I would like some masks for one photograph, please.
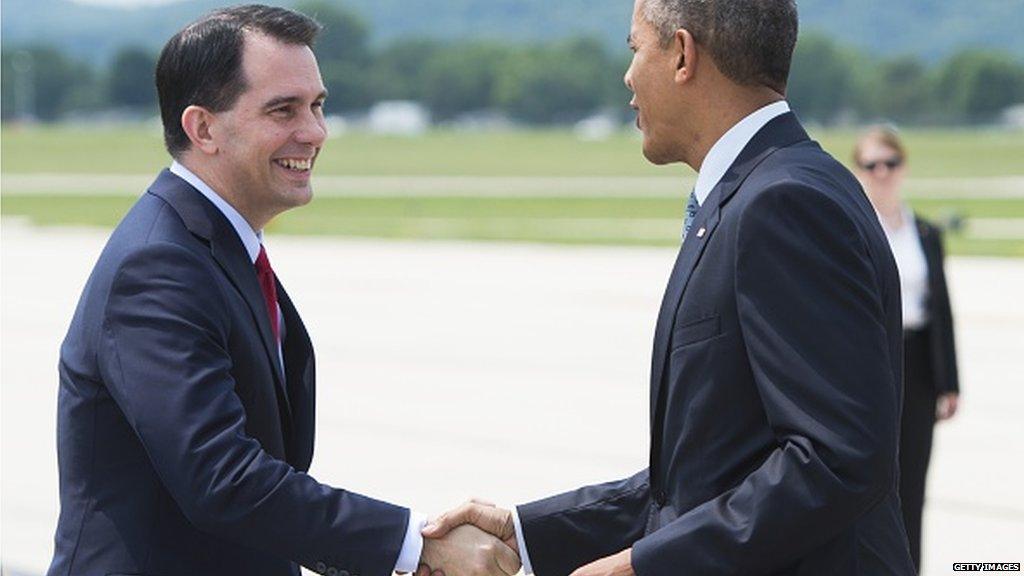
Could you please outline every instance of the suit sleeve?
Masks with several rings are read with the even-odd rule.
[[[864,238],[846,213],[823,193],[797,184],[779,184],[761,192],[745,208],[738,223],[735,291],[740,327],[757,392],[777,444],[762,463],[733,488],[700,505],[635,544],[632,563],[639,576],[669,575],[684,569],[687,574],[742,574],[750,576],[774,574],[840,534],[893,490],[897,439],[899,389],[889,347],[880,285]]]
[[[320,563],[363,575],[392,574],[409,518],[408,510],[322,484],[264,451],[258,441],[246,434],[246,417],[230,371],[233,363],[226,346],[233,321],[208,267],[190,251],[172,244],[153,244],[142,249],[124,260],[114,281],[105,310],[100,365],[107,387],[142,443],[159,477],[187,518],[201,531],[245,545],[272,552],[311,568]]]
[[[539,576],[567,575],[580,566],[629,547],[643,535],[650,505],[648,470],[644,470],[624,480],[586,487],[523,505],[517,507],[527,550],[533,572]]]
[[[958,368],[956,354],[953,317],[944,268],[945,257],[941,230],[934,226],[933,250],[936,254],[934,276],[935,274],[934,293],[930,296],[935,300],[932,308],[935,312],[933,337],[939,339],[938,346],[932,346],[933,353],[939,354],[937,361],[941,364],[940,369],[936,371],[938,377],[936,383],[937,392],[959,392]]]

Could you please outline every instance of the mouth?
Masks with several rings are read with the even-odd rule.
[[[282,158],[274,159],[273,162],[280,167],[291,172],[298,174],[307,174],[312,170],[314,158],[312,157],[307,157],[305,158]]]

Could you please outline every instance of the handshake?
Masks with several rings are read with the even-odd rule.
[[[473,500],[436,518],[423,529],[424,542],[419,567],[415,576],[511,576],[521,571],[521,563],[515,529],[511,511],[499,508],[490,503],[479,500]]]
[[[453,510],[442,515],[423,528],[424,544],[416,576],[511,576],[519,572],[522,566],[514,521],[511,511],[499,508],[488,502],[474,499]],[[599,559],[576,569],[571,576],[635,576],[631,563],[633,549],[627,548],[616,554]]]

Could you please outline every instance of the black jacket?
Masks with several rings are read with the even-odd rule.
[[[315,384],[313,347],[287,291],[278,283],[279,304],[285,320],[283,373],[254,266],[231,224],[199,191],[165,170],[116,228],[92,272],[61,350],[58,433],[61,510],[49,576],[105,576],[113,574],[164,576],[299,575],[299,563],[320,572],[369,576],[391,574],[408,524],[408,510],[318,483],[306,473],[313,455]]]
[[[927,303],[929,322],[924,329],[928,335],[931,359],[932,377],[932,384],[937,393],[959,392],[959,386],[952,313],[944,269],[944,254],[941,229],[918,216],[915,216],[917,229],[926,260],[928,271],[929,297]]]
[[[902,339],[900,292],[897,269],[878,219],[856,179],[808,137],[790,112],[771,121],[757,133],[700,208],[671,276],[656,327],[651,380],[651,447],[649,468],[626,480],[587,488],[518,507],[526,547],[537,576],[567,574],[580,565],[632,546],[633,566],[639,576],[789,576],[906,576],[914,574],[897,497],[897,448],[901,405]]]

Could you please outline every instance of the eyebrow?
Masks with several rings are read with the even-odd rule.
[[[264,104],[264,108],[272,108],[286,104],[294,104],[302,101],[302,97],[292,95],[290,96],[281,96],[273,98]],[[325,89],[317,96],[316,100],[323,100],[327,98],[328,94],[327,90]]]

